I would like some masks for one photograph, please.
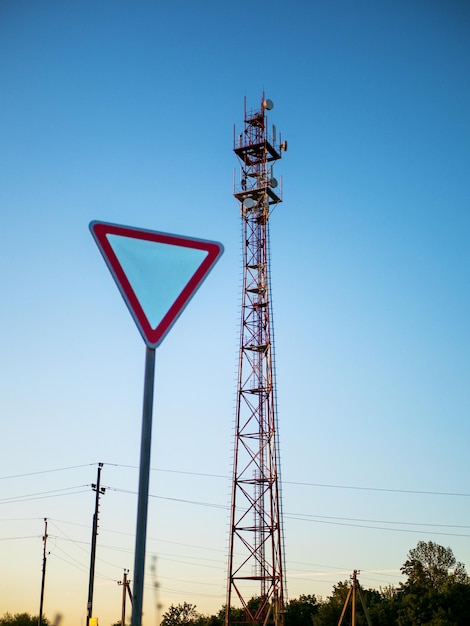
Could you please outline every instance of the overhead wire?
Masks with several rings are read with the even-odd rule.
[[[282,480],[283,484],[335,489],[353,490],[372,491],[394,493],[402,493],[418,495],[444,496],[451,497],[470,497],[470,493],[464,492],[439,491],[410,489],[404,489],[355,485],[351,485],[290,481]],[[86,464],[41,470],[19,474],[0,476],[0,480],[4,480],[57,472],[83,468],[98,465],[98,463],[88,463]],[[230,480],[230,477],[226,475],[164,468],[150,468],[151,471],[187,475],[206,477]],[[140,468],[136,465],[113,463],[101,463],[104,465],[121,468],[138,470]]]
[[[17,496],[12,496],[0,499],[0,504],[7,504],[42,499],[67,495],[75,495],[84,492],[84,487],[89,488],[90,485],[80,485],[76,486],[59,489],[39,492],[29,494],[25,494]],[[79,489],[81,491],[70,491]]]
[[[461,537],[469,537],[469,534],[446,532],[438,529],[466,529],[470,526],[454,524],[439,524],[424,522],[407,522],[401,521],[314,515],[298,513],[284,513],[287,519],[367,529]],[[469,493],[380,488],[360,486],[284,481],[287,484],[318,488],[345,489],[380,492],[411,494],[429,496],[441,496],[470,497]],[[0,499],[0,504],[8,504],[46,498],[67,496],[85,492],[91,486],[87,484],[60,489],[26,494]],[[228,510],[229,506],[215,503],[149,494],[149,497],[183,504]],[[0,477],[3,480],[88,467],[95,464],[86,464]],[[153,471],[229,480],[228,476],[179,470],[152,468]],[[198,560],[200,565],[220,569],[213,565],[201,563],[203,559],[185,556],[185,562],[173,554],[159,555],[165,560],[188,565],[195,565],[190,560]],[[54,550],[55,557],[74,566],[82,571],[86,571],[87,565],[80,563],[56,544],[57,549],[65,555],[70,561],[62,557]],[[80,542],[68,536],[58,528],[64,537],[54,537],[61,541],[65,539],[75,544],[83,551],[88,542]],[[194,548],[216,550],[215,548],[155,539],[157,541]],[[101,544],[101,548],[129,553],[132,551],[121,547]],[[116,487],[107,487],[107,489],[120,493],[136,495],[137,492]],[[40,535],[0,538],[2,540],[37,539]],[[56,519],[60,523],[71,524],[88,528],[88,525]],[[137,466],[107,463],[116,467],[138,469]],[[101,532],[111,532],[127,535],[132,534],[103,528]],[[380,525],[399,526],[408,526],[413,528],[391,528]],[[99,574],[100,578],[113,581],[115,579]],[[121,568],[117,564],[102,561],[107,565]],[[169,589],[164,589],[169,593],[182,593]],[[190,594],[211,597],[210,594],[194,594]],[[182,579],[171,579],[183,582],[189,582]],[[41,518],[26,518],[37,520]],[[329,576],[334,574],[325,572]],[[345,572],[350,570],[344,567]]]
[[[439,524],[428,522],[413,522],[397,520],[377,520],[365,518],[353,518],[334,516],[327,516],[285,512],[283,516],[287,519],[316,523],[347,526],[355,528],[363,528],[396,532],[423,533],[446,536],[465,537],[470,536],[466,533],[455,533],[439,531],[433,529],[470,529],[470,525],[446,524]],[[0,499],[0,504],[8,504],[48,498],[75,495],[86,492],[91,485],[79,485],[60,489],[39,492]],[[164,496],[150,493],[148,497],[177,503],[225,510],[229,509],[228,505]],[[137,495],[137,491],[107,486],[107,490],[126,494]],[[409,528],[389,528],[380,525],[387,524],[397,526],[408,526],[419,527],[419,529]]]
[[[87,464],[63,467],[45,470],[37,470],[37,471],[18,474],[2,476],[0,476],[0,480],[5,480],[9,479],[26,477],[31,476],[43,474],[50,473],[58,472],[73,469],[75,469],[92,466],[97,464],[91,463]]]

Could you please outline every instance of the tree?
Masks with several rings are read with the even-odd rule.
[[[468,608],[470,601],[470,581],[463,564],[457,561],[451,549],[439,545],[430,541],[426,542],[420,541],[415,548],[409,551],[407,560],[400,570],[408,576],[406,583],[401,585],[400,598],[397,622],[398,626],[412,626],[416,625],[437,626],[468,626]]]
[[[224,619],[220,617],[220,613],[217,615],[213,615],[201,618],[200,626],[223,626],[224,622]]]
[[[391,585],[387,585],[386,587],[380,588],[379,595],[379,600],[376,602],[369,596],[367,600],[371,621],[374,626],[396,626],[397,622],[398,610],[400,606],[400,594],[398,589]]]
[[[197,611],[195,605],[185,602],[176,606],[171,605],[167,611],[163,614],[161,622],[162,626],[175,626],[196,625],[200,623],[202,616]]]
[[[245,612],[243,608],[236,607],[230,606],[230,623],[234,624],[240,622],[245,622]],[[217,617],[219,621],[219,625],[221,626],[225,623],[226,611],[226,605],[224,604],[218,613]]]
[[[19,613],[12,615],[9,613],[5,613],[0,619],[0,626],[37,626],[38,622],[38,616],[33,616],[25,612],[26,613]],[[42,620],[43,626],[49,626],[50,622],[43,616]]]
[[[333,594],[320,604],[317,612],[313,620],[314,626],[337,626],[340,615],[349,591],[349,581],[341,581],[333,586]]]
[[[463,564],[457,561],[452,551],[449,547],[446,548],[431,541],[428,542],[420,541],[415,548],[409,551],[407,560],[401,568],[401,571],[408,576],[408,580],[405,586],[437,591],[442,590],[450,584],[458,583],[465,584],[469,584],[469,579]]]
[[[314,616],[317,612],[319,606],[315,595],[300,595],[298,599],[293,599],[288,602],[285,608],[285,626],[312,626]]]

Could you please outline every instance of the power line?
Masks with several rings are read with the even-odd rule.
[[[314,515],[299,513],[285,513],[286,519],[336,525],[342,525],[357,528],[365,528],[398,532],[421,533],[460,537],[466,537],[470,535],[462,533],[449,533],[423,529],[423,527],[430,529],[439,528],[470,529],[469,525],[445,524],[437,524],[426,522],[415,522],[384,520],[378,520],[363,518],[349,518],[343,517]],[[83,486],[55,490],[7,498],[0,500],[0,504],[7,504],[47,498],[74,495],[85,491],[70,491]],[[161,496],[149,493],[149,497],[178,503],[227,510],[229,506],[214,503]],[[377,524],[385,524],[421,527],[420,530],[401,528],[386,528]],[[107,487],[108,490],[121,493],[136,495],[135,491],[111,487]],[[107,532],[119,532],[111,530]]]
[[[228,509],[228,506],[219,504],[206,502],[187,500],[185,499],[168,497],[151,494],[149,494],[149,497],[163,500],[195,505],[221,509],[226,510]],[[122,489],[108,486],[107,489],[113,491],[120,493],[125,493],[133,495],[136,495],[137,491]]]
[[[314,522],[316,519],[339,520],[354,522],[364,522],[380,524],[392,524],[396,525],[419,526],[446,528],[457,528],[470,529],[469,525],[440,524],[436,524],[423,522],[408,522],[385,520],[380,520],[357,518],[352,518],[332,516],[313,515],[298,513],[293,513],[288,515],[290,515],[292,519],[312,518]]]
[[[383,530],[391,532],[396,532],[420,534],[428,534],[444,536],[459,537],[470,537],[470,534],[456,533],[450,533],[428,530],[420,530],[401,528],[390,528],[378,526],[374,526],[369,524],[354,524],[345,522],[317,519],[309,519],[292,517],[291,519],[296,519],[300,521],[308,521],[314,523],[344,526],[355,528],[362,528],[374,530]],[[289,513],[284,516],[289,518]],[[431,526],[430,524],[426,524],[426,526]]]
[[[75,495],[81,493],[83,493],[83,489],[90,485],[77,485],[79,486],[70,487],[59,489],[20,495],[18,496],[13,496],[6,498],[0,499],[0,504],[7,504],[42,499],[53,497],[58,497],[66,495]],[[74,489],[80,489],[80,491],[70,491]]]
[[[312,487],[334,489],[354,490],[412,494],[417,495],[424,495],[454,497],[470,497],[470,493],[462,492],[438,491],[410,489],[403,489],[349,485],[321,483],[315,483],[283,480],[283,485],[292,485]],[[14,475],[0,476],[0,480],[4,480],[57,472],[64,471],[97,465],[99,463],[90,463],[80,465],[44,470]],[[204,477],[222,479],[229,481],[230,477],[226,475],[162,468],[150,468],[151,471]],[[102,463],[104,465],[120,468],[139,470],[138,466],[125,464],[111,463]]]
[[[358,486],[314,483],[283,481],[283,484],[289,484],[294,485],[327,488],[352,490],[375,491],[381,492],[400,493],[425,495],[429,495],[463,497],[470,497],[470,493],[448,492],[401,489],[381,488]]]
[[[19,474],[3,476],[0,476],[0,480],[4,480],[16,478],[20,478],[24,477],[56,472],[79,468],[88,467],[91,465],[96,465],[95,463],[86,464],[66,467],[46,470],[38,470],[38,471]]]
[[[30,536],[26,536],[6,537],[0,537],[0,541],[10,541],[14,540],[33,539],[37,539],[41,536],[39,535],[32,535]]]

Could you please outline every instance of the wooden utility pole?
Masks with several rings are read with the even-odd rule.
[[[348,592],[342,611],[338,624],[338,626],[341,626],[350,598],[351,600],[351,626],[355,626],[355,618],[356,596],[356,592],[358,593],[359,597],[367,622],[368,626],[372,626],[369,615],[361,590],[359,583],[357,579],[358,570],[354,570],[351,579],[351,586]]]
[[[121,624],[121,626],[125,626],[126,602],[126,591],[129,596],[132,605],[132,594],[130,589],[130,585],[131,581],[127,579],[127,575],[129,571],[128,569],[124,569],[123,581],[118,581],[118,584],[123,586],[122,601]]]
[[[91,549],[89,583],[87,611],[87,626],[89,626],[90,619],[92,616],[93,594],[96,550],[96,543],[98,531],[98,523],[99,503],[100,495],[105,494],[105,489],[100,487],[101,471],[104,463],[98,463],[97,479],[97,483],[92,485],[92,489],[96,491],[95,506],[95,512],[93,518],[92,540]]]
[[[38,622],[38,626],[42,626],[43,620],[43,610],[44,596],[45,582],[46,566],[47,556],[46,545],[48,536],[47,533],[47,524],[48,526],[47,518],[44,518],[45,525],[45,529],[43,539],[43,556],[42,577],[40,599],[40,604]]]

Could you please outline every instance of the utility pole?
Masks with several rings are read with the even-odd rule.
[[[351,586],[348,592],[342,611],[338,624],[338,626],[341,626],[350,598],[351,600],[351,626],[355,626],[356,622],[355,618],[356,608],[356,591],[359,597],[365,615],[368,626],[372,626],[369,614],[361,590],[359,582],[357,578],[358,570],[354,570],[351,579]]]
[[[95,505],[95,512],[93,518],[92,540],[91,549],[89,584],[87,610],[87,626],[89,626],[90,619],[92,616],[93,594],[96,550],[96,542],[98,531],[98,519],[100,495],[105,494],[105,488],[100,488],[101,474],[103,463],[99,463],[97,473],[97,483],[92,485],[92,489],[96,492]]]
[[[45,529],[43,539],[43,556],[42,577],[41,588],[40,601],[40,605],[38,621],[38,626],[42,626],[43,620],[43,613],[44,591],[45,586],[46,564],[47,558],[46,545],[48,536],[47,533],[47,524],[48,526],[47,518],[44,518],[45,525]]]
[[[127,579],[127,575],[129,571],[128,569],[124,569],[123,581],[118,581],[119,586],[120,584],[123,587],[122,600],[121,626],[125,626],[126,602],[126,590],[128,594],[132,605],[132,594],[130,589],[130,585],[131,581]]]

